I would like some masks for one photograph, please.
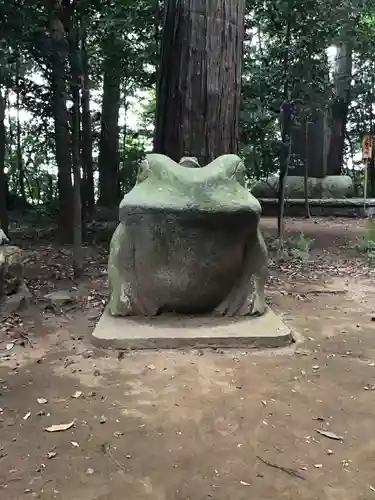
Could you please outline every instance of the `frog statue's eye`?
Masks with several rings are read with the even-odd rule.
[[[235,170],[234,173],[234,177],[241,185],[245,187],[246,185],[246,172],[244,162],[241,160],[237,165]]]
[[[140,163],[138,168],[137,177],[137,181],[136,179],[137,184],[141,183],[142,182],[148,177],[150,170],[150,165],[147,159],[143,159]]]

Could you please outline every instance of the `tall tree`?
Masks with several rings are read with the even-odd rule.
[[[106,38],[103,45],[104,56],[103,71],[103,94],[101,120],[101,125],[98,166],[99,170],[99,204],[108,207],[115,207],[118,205],[119,191],[119,129],[118,125],[121,100],[121,53],[122,45],[118,39],[117,31],[113,30]]]
[[[6,141],[5,114],[6,105],[6,101],[1,88],[0,89],[0,227],[6,234],[8,231],[8,223],[7,202],[6,204],[7,196],[7,180],[5,172],[5,163]]]
[[[331,130],[328,154],[327,165],[329,175],[338,175],[342,172],[344,154],[346,131],[350,101],[352,73],[352,48],[347,41],[343,41],[337,44],[337,53],[335,58],[334,79],[334,97],[331,108]]]
[[[70,56],[71,84],[71,89],[73,105],[72,110],[72,130],[71,134],[72,156],[73,176],[74,180],[73,189],[73,241],[74,245],[73,254],[73,269],[75,278],[81,277],[83,273],[82,229],[81,179],[80,132],[81,117],[80,112],[81,68],[81,61],[79,47],[79,41],[78,15],[77,11],[72,11],[70,18],[69,36]]]
[[[82,150],[83,170],[84,184],[83,182],[84,204],[86,211],[85,215],[91,218],[93,214],[95,205],[94,184],[93,160],[92,147],[92,129],[90,107],[89,69],[89,63],[87,49],[87,39],[86,16],[85,12],[82,12],[80,20],[81,56],[82,66]]]
[[[67,108],[67,84],[66,80],[67,68],[67,59],[69,52],[69,45],[66,34],[66,30],[62,19],[66,19],[66,12],[63,10],[69,7],[63,5],[59,0],[50,0],[49,9],[49,16],[51,43],[51,52],[50,56],[51,74],[52,102],[52,111],[54,120],[55,132],[55,137],[56,159],[58,170],[59,208],[59,235],[62,241],[66,242],[72,240],[72,210],[71,206],[72,192],[72,164],[69,122],[69,114]]]
[[[202,164],[206,164],[221,154],[237,152],[241,83],[241,68],[244,32],[245,0],[167,0],[165,6],[165,19],[162,39],[157,98],[155,141],[154,146],[156,152],[166,154],[178,162],[183,155],[196,156]]]

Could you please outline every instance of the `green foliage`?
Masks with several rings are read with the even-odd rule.
[[[309,238],[305,236],[303,232],[300,232],[298,236],[291,241],[291,252],[293,257],[298,259],[305,260],[308,258],[314,240]]]
[[[375,267],[375,220],[371,219],[368,219],[367,224],[367,228],[364,235],[358,239],[357,248],[363,253],[365,253],[368,263],[371,267]]]
[[[249,185],[261,176],[278,171],[280,167],[280,143],[279,109],[285,99],[300,99],[302,116],[310,116],[317,110],[329,111],[334,98],[327,49],[343,40],[353,49],[353,76],[348,121],[346,128],[347,159],[354,158],[359,151],[363,130],[374,130],[375,77],[375,2],[355,0],[336,1],[308,0],[301,4],[299,0],[247,0],[246,5],[246,37],[244,49],[240,127],[240,153],[245,161]],[[7,98],[7,145],[5,166],[8,173],[10,190],[20,193],[15,132],[14,107],[15,94],[19,93],[21,110],[23,117],[21,138],[27,200],[35,204],[53,203],[57,190],[57,174],[53,128],[51,62],[54,52],[49,26],[52,2],[19,0],[0,0],[0,86]],[[137,164],[151,144],[155,115],[156,70],[159,57],[159,39],[163,4],[157,0],[83,0],[74,3],[77,17],[84,20],[87,31],[87,52],[89,64],[89,85],[91,93],[94,164],[97,160],[101,119],[97,112],[100,108],[104,65],[109,61],[121,68],[122,106],[128,113],[129,101],[136,96],[140,96],[138,130],[126,130],[125,141],[120,137],[120,178],[122,190],[127,191],[134,184]],[[70,76],[66,75],[66,95],[69,105],[71,99]],[[68,7],[68,13],[74,2],[61,2]],[[290,39],[288,44],[286,26],[290,26]],[[360,174],[355,173],[358,187],[361,183]],[[306,243],[304,236],[300,242],[303,248]],[[67,25],[69,15],[61,19]]]

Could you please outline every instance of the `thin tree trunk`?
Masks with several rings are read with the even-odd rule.
[[[219,155],[237,152],[239,113],[241,86],[241,71],[243,47],[245,0],[168,0],[165,5],[165,18],[161,49],[161,58],[157,94],[156,125],[154,147],[155,151],[167,155],[176,161],[180,160],[182,156],[194,156],[198,158],[201,165],[205,165]]]
[[[310,211],[309,198],[308,189],[309,167],[309,122],[307,117],[306,116],[305,127],[305,143],[306,145],[305,150],[305,154],[304,177],[304,186],[305,208],[305,214],[306,218],[310,218]]]
[[[83,13],[81,17],[81,38],[82,72],[83,76],[82,87],[82,152],[84,179],[84,206],[85,204],[88,219],[92,219],[95,207],[94,181],[92,147],[92,132],[90,106],[89,72],[89,66],[86,45],[86,38],[87,38],[85,13]]]
[[[7,177],[5,173],[5,163],[6,141],[5,116],[6,101],[0,88],[0,227],[7,235],[8,231],[8,216],[6,198],[7,200]]]
[[[58,168],[59,215],[58,220],[59,238],[64,242],[72,242],[73,214],[71,203],[72,195],[72,177],[71,179],[72,165],[70,136],[69,125],[69,116],[66,104],[66,64],[69,47],[68,42],[65,36],[65,29],[60,17],[61,4],[59,0],[53,1],[50,16],[50,29],[52,41],[51,62],[51,70],[52,103],[55,131],[56,160]]]
[[[99,173],[99,204],[110,208],[117,207],[119,200],[118,184],[119,178],[119,130],[118,126],[120,105],[121,101],[121,58],[117,49],[117,41],[112,34],[107,41],[105,48],[106,53],[105,57],[104,66],[103,99],[102,105],[101,128],[98,163]]]
[[[80,81],[81,73],[79,53],[79,38],[77,18],[76,12],[72,14],[71,27],[69,35],[70,49],[70,63],[72,82],[72,98],[73,102],[72,117],[72,154],[73,176],[74,179],[73,190],[73,269],[75,279],[80,278],[83,274],[83,260],[82,237],[82,215],[81,192],[81,176],[80,153]]]
[[[352,73],[352,51],[347,43],[343,42],[338,45],[335,63],[335,93],[334,100],[331,107],[331,133],[327,164],[328,175],[340,175],[342,170],[344,156],[346,127],[350,101],[350,93]]]
[[[17,57],[16,70],[16,118],[17,122],[16,131],[16,135],[17,141],[16,148],[17,154],[16,152],[17,164],[18,176],[20,192],[22,203],[22,208],[23,210],[26,206],[25,177],[23,158],[22,151],[21,134],[20,111],[20,83],[19,79],[20,63],[19,57]]]
[[[122,130],[122,156],[123,154],[122,163],[122,173],[120,185],[121,195],[125,194],[127,182],[127,159],[126,150],[127,128],[127,122],[126,124],[127,116],[127,86],[126,75],[125,80],[123,86],[123,98],[124,118],[124,122]]]
[[[291,31],[292,9],[291,0],[289,0],[288,5],[287,21],[285,35],[285,40],[283,60],[283,76],[284,82],[283,97],[284,101],[280,113],[280,122],[282,143],[281,148],[279,182],[279,191],[278,196],[279,202],[278,225],[279,248],[282,249],[283,245],[284,219],[285,192],[291,148],[292,110],[289,95],[289,83],[288,79],[289,59],[289,52],[291,37]]]

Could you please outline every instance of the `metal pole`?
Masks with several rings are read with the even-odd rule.
[[[364,213],[366,217],[366,211],[367,193],[368,177],[368,173],[369,159],[368,157],[365,161],[364,180]]]

